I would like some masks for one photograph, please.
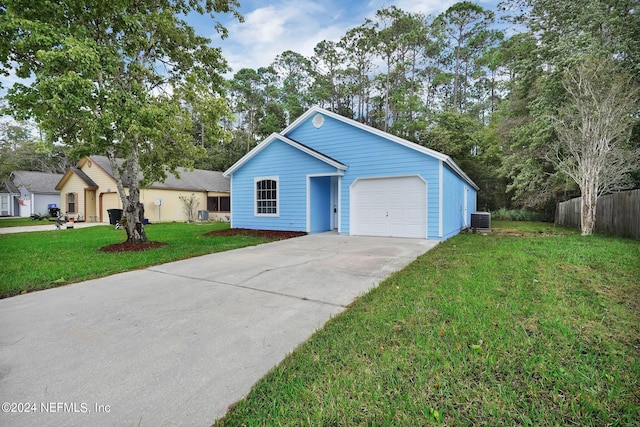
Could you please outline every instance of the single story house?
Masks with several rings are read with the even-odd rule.
[[[180,198],[189,198],[193,195],[196,199],[196,208],[201,220],[205,211],[208,219],[229,221],[231,213],[229,180],[222,176],[222,172],[202,170],[187,170],[179,168],[180,179],[170,173],[164,182],[153,183],[140,191],[140,199],[145,208],[145,217],[154,222],[187,221],[184,202]],[[109,222],[108,209],[122,209],[122,203],[118,193],[110,162],[106,156],[90,156],[80,160],[75,167],[69,169],[59,181],[56,187],[60,192],[58,203],[60,203],[63,213],[76,220],[83,220],[91,222]]]
[[[471,213],[476,210],[477,185],[448,156],[315,106],[306,112],[280,133],[274,133],[223,173],[231,179],[231,207],[234,214],[230,225],[235,228],[303,231],[314,233],[333,230],[346,235],[389,236],[445,240],[470,225]]]
[[[32,215],[47,215],[49,205],[58,205],[60,198],[60,193],[55,187],[63,175],[51,173],[28,171],[15,171],[11,173],[9,180],[4,183],[2,190],[0,190],[0,216],[10,216],[29,217]]]

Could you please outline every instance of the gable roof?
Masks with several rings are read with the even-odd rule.
[[[181,178],[177,178],[173,173],[168,173],[165,182],[155,182],[144,188],[155,189],[161,189],[191,191],[230,192],[230,184],[228,179],[223,177],[222,172],[196,169],[192,170],[188,170],[184,168],[178,168],[177,171]],[[70,168],[57,185],[58,188],[62,187],[70,175],[74,173],[80,177],[86,184],[90,188],[97,189],[98,185],[80,169],[90,160],[112,179],[114,179],[113,172],[109,159],[105,156],[91,156],[83,158],[79,161],[76,168]],[[123,179],[123,185],[128,187],[130,180],[125,177]],[[123,159],[116,160],[118,166],[122,165]]]
[[[29,193],[36,194],[59,194],[59,192],[56,188],[56,185],[64,175],[60,174],[29,171],[15,171],[11,174],[13,183],[18,187],[24,187]]]
[[[342,171],[346,170],[348,166],[312,148],[278,133],[273,133],[266,139],[244,156],[237,162],[224,172],[223,176],[227,177],[245,164],[251,159],[275,141],[281,141],[323,162]]]
[[[2,182],[2,187],[1,185],[0,190],[7,190],[5,191],[0,191],[1,193],[10,194],[20,194],[20,191],[10,179]]]
[[[479,188],[462,170],[453,160],[450,156],[409,141],[372,127],[316,106],[308,110],[282,131],[282,135],[286,135],[301,125],[317,113],[327,116],[370,133],[394,142],[419,152],[435,158],[445,163],[459,176],[478,191]]]
[[[98,185],[87,175],[80,169],[75,167],[70,167],[65,173],[59,181],[55,186],[56,190],[61,190],[62,188],[72,175],[76,175],[85,183],[87,188],[93,190],[98,188]]]

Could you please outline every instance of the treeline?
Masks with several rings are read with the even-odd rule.
[[[626,82],[624,87],[633,93],[640,85],[640,17],[636,0],[513,0],[500,3],[496,13],[472,2],[458,2],[438,16],[409,13],[393,6],[379,10],[374,17],[347,31],[339,41],[320,41],[309,58],[293,51],[281,52],[268,67],[239,69],[226,83],[226,115],[224,101],[209,96],[217,114],[209,115],[193,101],[193,141],[206,152],[195,167],[218,170],[227,168],[272,132],[279,132],[314,104],[451,156],[480,187],[478,205],[479,209],[524,208],[551,215],[558,200],[581,195],[575,178],[569,178],[572,162],[580,162],[565,145],[559,144],[558,125],[572,120],[566,110],[585,93],[567,94],[566,75],[595,76],[590,84],[605,88],[616,82]],[[640,128],[637,109],[631,118],[636,121],[629,139],[622,141],[625,151],[616,154],[633,172],[609,188],[640,187]],[[17,152],[15,138],[30,139],[13,128],[14,138],[0,138],[4,170],[18,163],[33,162],[38,156],[17,156],[22,160],[12,163],[6,159]],[[69,160],[55,147],[44,153],[36,142],[18,143],[53,162],[46,167],[56,169]]]
[[[459,2],[438,16],[408,13],[394,6],[379,10],[374,18],[348,31],[338,42],[320,41],[310,58],[289,50],[278,55],[269,67],[239,69],[228,82],[228,98],[234,115],[227,128],[233,132],[232,141],[214,151],[209,158],[210,166],[224,168],[271,133],[280,131],[312,105],[317,105],[451,156],[480,187],[479,207],[493,210],[502,207],[527,208],[551,214],[557,200],[579,195],[578,186],[563,174],[549,157],[557,137],[548,118],[564,105],[565,93],[560,80],[565,73],[588,60],[610,64],[609,74],[630,74],[637,86],[640,67],[640,18],[635,0],[608,1],[604,0],[517,0],[500,3],[497,14],[471,2]],[[630,145],[640,147],[640,132],[637,124]],[[640,174],[636,172],[629,185],[640,185]]]

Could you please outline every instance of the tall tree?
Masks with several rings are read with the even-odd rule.
[[[515,35],[502,44],[502,55],[509,72],[508,90],[509,94],[498,115],[500,121],[497,126],[504,138],[506,148],[502,170],[511,180],[510,188],[519,205],[541,207],[545,204],[553,209],[558,199],[575,195],[575,185],[563,175],[558,174],[557,166],[550,161],[548,154],[556,144],[555,131],[548,117],[557,114],[567,95],[562,83],[562,74],[566,69],[575,67],[584,61],[585,57],[594,56],[611,59],[616,65],[616,69],[622,67],[638,82],[640,59],[637,38],[631,37],[638,34],[640,23],[636,0],[622,0],[614,2],[602,0],[511,0],[501,4],[510,22],[527,28],[527,32]]]
[[[370,24],[367,20],[364,24],[358,27],[348,30],[344,37],[340,40],[339,45],[345,51],[348,64],[348,69],[352,70],[351,74],[354,78],[355,96],[357,103],[355,114],[357,120],[364,123],[368,114],[369,94],[369,90],[371,83],[370,75],[375,68],[373,57],[374,57],[372,45],[375,33]]]
[[[317,104],[322,105],[326,102],[331,111],[338,111],[340,102],[339,85],[339,80],[341,72],[341,67],[344,63],[343,54],[338,48],[335,42],[323,40],[314,47],[314,55],[311,59],[315,73],[315,79],[313,87],[314,98]]]
[[[629,147],[629,139],[636,120],[634,116],[638,110],[638,98],[640,91],[633,85],[631,76],[615,72],[617,64],[604,58],[588,58],[585,62],[564,75],[563,85],[568,95],[566,104],[551,118],[558,137],[558,142],[552,160],[560,171],[573,179],[580,188],[582,200],[581,227],[583,236],[592,234],[595,225],[597,200],[600,195],[616,190],[625,189],[629,184],[629,174],[640,168],[640,148]]]
[[[4,181],[9,178],[11,172],[18,170],[37,171],[49,173],[64,173],[68,167],[73,164],[62,146],[45,144],[37,137],[38,133],[32,123],[16,122],[6,120],[0,122],[0,182]]]
[[[490,28],[495,19],[492,11],[483,9],[480,5],[466,1],[455,4],[438,17],[437,21],[451,42],[448,55],[444,62],[451,65],[453,75],[452,106],[462,112],[467,111],[467,96],[473,75],[477,68],[476,60],[481,57],[483,51],[489,47],[499,36],[499,32]]]
[[[182,17],[190,13],[209,14],[231,12],[239,18],[237,0],[122,0],[118,1],[72,0],[61,2],[42,2],[36,8],[31,0],[6,0],[0,10],[0,63],[4,72],[14,68],[18,77],[36,77],[31,85],[15,84],[7,95],[13,115],[19,118],[33,118],[49,140],[72,146],[76,155],[104,154],[109,158],[124,209],[128,242],[147,242],[143,224],[144,207],[140,202],[140,188],[147,183],[165,179],[168,171],[175,173],[178,166],[190,167],[203,150],[193,142],[193,109],[185,108],[185,104],[199,105],[199,116],[220,117],[226,108],[223,102],[210,103],[212,97],[222,98],[222,73],[228,69],[219,49],[209,46],[209,39],[197,35]],[[225,29],[217,22],[216,27],[225,35]],[[206,106],[214,110],[205,113]]]
[[[277,56],[272,66],[278,73],[282,80],[282,84],[281,101],[288,114],[288,122],[290,123],[300,116],[309,105],[309,93],[313,78],[313,72],[310,60],[298,53],[288,50]]]

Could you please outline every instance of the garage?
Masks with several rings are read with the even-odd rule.
[[[351,235],[377,236],[386,236],[416,238],[427,238],[427,196],[426,183],[420,176],[401,176],[397,177],[371,178],[359,178],[351,186],[350,209]]]

